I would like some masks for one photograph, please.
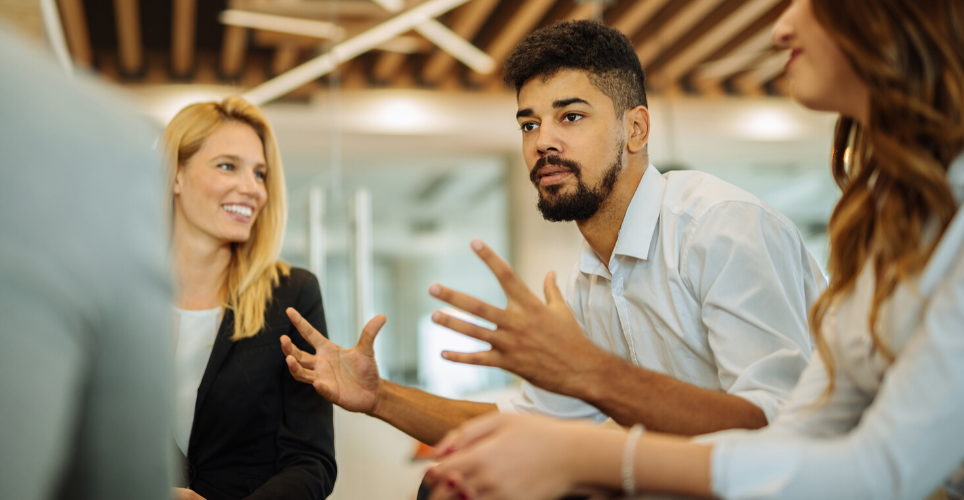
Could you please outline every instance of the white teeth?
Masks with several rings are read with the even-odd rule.
[[[251,216],[253,212],[251,208],[246,206],[240,205],[222,205],[222,208],[230,212],[236,213],[243,216],[247,217]]]

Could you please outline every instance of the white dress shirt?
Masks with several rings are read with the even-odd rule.
[[[175,407],[176,411],[175,426],[175,440],[182,453],[187,456],[197,397],[197,392],[211,354],[221,318],[221,307],[215,309],[194,311],[175,308],[177,331],[174,361],[175,367]]]
[[[586,335],[599,347],[637,365],[703,388],[726,392],[745,398],[762,409],[769,420],[784,402],[810,358],[812,347],[806,314],[826,283],[796,227],[784,216],[747,192],[704,173],[691,171],[660,174],[651,164],[646,170],[625,215],[608,267],[586,243],[567,291],[567,301]],[[607,418],[594,407],[576,399],[557,395],[524,383],[521,396],[499,405],[501,411],[545,414],[560,418],[587,418],[599,421]]]
[[[890,365],[873,345],[868,324],[875,282],[872,267],[865,267],[853,291],[828,313],[821,330],[832,350],[835,367],[835,390],[829,403],[822,407],[814,402],[828,386],[828,376],[821,358],[815,355],[777,420],[766,429],[755,432],[732,431],[696,438],[715,443],[712,461],[712,482],[715,495],[730,499],[923,499],[964,460],[964,253],[964,217],[959,209],[921,275],[900,285],[879,310],[878,334],[897,359]],[[959,207],[964,194],[964,159],[958,159],[948,173]]]

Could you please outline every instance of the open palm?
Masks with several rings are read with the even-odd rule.
[[[373,344],[377,334],[387,319],[382,315],[376,316],[364,328],[358,343],[354,347],[347,349],[342,348],[327,339],[307,322],[294,308],[288,308],[286,312],[299,333],[315,348],[315,354],[306,353],[293,344],[287,336],[281,336],[282,349],[286,355],[286,360],[289,370],[296,380],[311,384],[320,395],[332,403],[352,412],[372,413],[375,405],[377,389],[381,380],[376,363]]]

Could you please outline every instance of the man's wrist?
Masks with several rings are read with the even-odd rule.
[[[375,400],[370,411],[366,413],[369,416],[383,420],[384,420],[383,416],[387,405],[386,401],[391,399],[394,389],[395,389],[394,384],[381,378],[374,392],[374,398]]]
[[[569,395],[592,404],[603,398],[608,385],[606,381],[611,380],[613,368],[620,360],[614,356],[599,349],[595,349],[594,352],[589,353],[580,370],[572,375],[571,391]]]

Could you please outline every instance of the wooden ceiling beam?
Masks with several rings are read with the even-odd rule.
[[[760,64],[746,72],[735,77],[733,81],[734,86],[742,92],[752,95],[762,93],[762,88],[764,84],[779,77],[784,71],[785,66],[788,60],[788,55],[787,51],[781,51],[772,54],[764,59]]]
[[[594,10],[594,2],[588,1],[577,4],[572,8],[566,17],[566,21],[585,20],[589,20],[593,18]]]
[[[299,50],[298,45],[288,44],[281,44],[275,50],[271,62],[271,75],[273,76],[281,74],[296,66],[298,62]]]
[[[115,18],[118,39],[119,69],[121,74],[125,76],[134,76],[143,73],[145,66],[144,52],[142,39],[140,14],[137,0],[114,0]]]
[[[379,55],[372,70],[372,77],[375,82],[379,84],[389,83],[398,76],[408,57],[408,54],[397,52],[390,52],[386,51]]]
[[[731,51],[731,55],[712,61],[704,63],[696,67],[691,77],[693,81],[722,80],[753,66],[758,61],[766,56],[773,46],[771,33],[772,25],[763,28]]]
[[[522,3],[507,25],[502,28],[495,39],[487,46],[486,53],[501,67],[505,58],[525,36],[529,34],[538,24],[557,0],[528,0]],[[472,71],[469,77],[472,82],[480,84],[498,72],[487,75]]]
[[[171,64],[172,73],[175,78],[188,78],[194,70],[197,8],[197,0],[173,0],[172,33]]]
[[[680,53],[673,57],[654,74],[651,79],[654,86],[658,87],[677,80],[691,71],[701,62],[714,53],[718,48],[734,38],[747,29],[782,0],[749,0],[701,36]]]
[[[247,49],[247,45],[249,33],[247,28],[229,25],[224,27],[224,36],[222,44],[220,63],[220,72],[223,77],[233,79],[239,78],[242,73]]]
[[[75,63],[81,67],[90,68],[93,64],[93,53],[86,19],[83,7],[82,0],[58,0],[60,14],[70,51]]]
[[[450,29],[459,36],[467,40],[472,40],[492,13],[499,0],[473,0],[453,13]],[[439,48],[428,60],[423,67],[421,74],[421,80],[427,83],[433,84],[437,83],[450,72],[456,61],[452,55]]]
[[[669,2],[669,0],[639,0],[632,5],[629,9],[612,23],[612,27],[616,29],[629,37],[633,37],[639,30]]]
[[[693,0],[660,27],[656,33],[646,39],[636,47],[637,53],[644,70],[664,51],[668,49],[685,35],[716,8],[726,0]]]

